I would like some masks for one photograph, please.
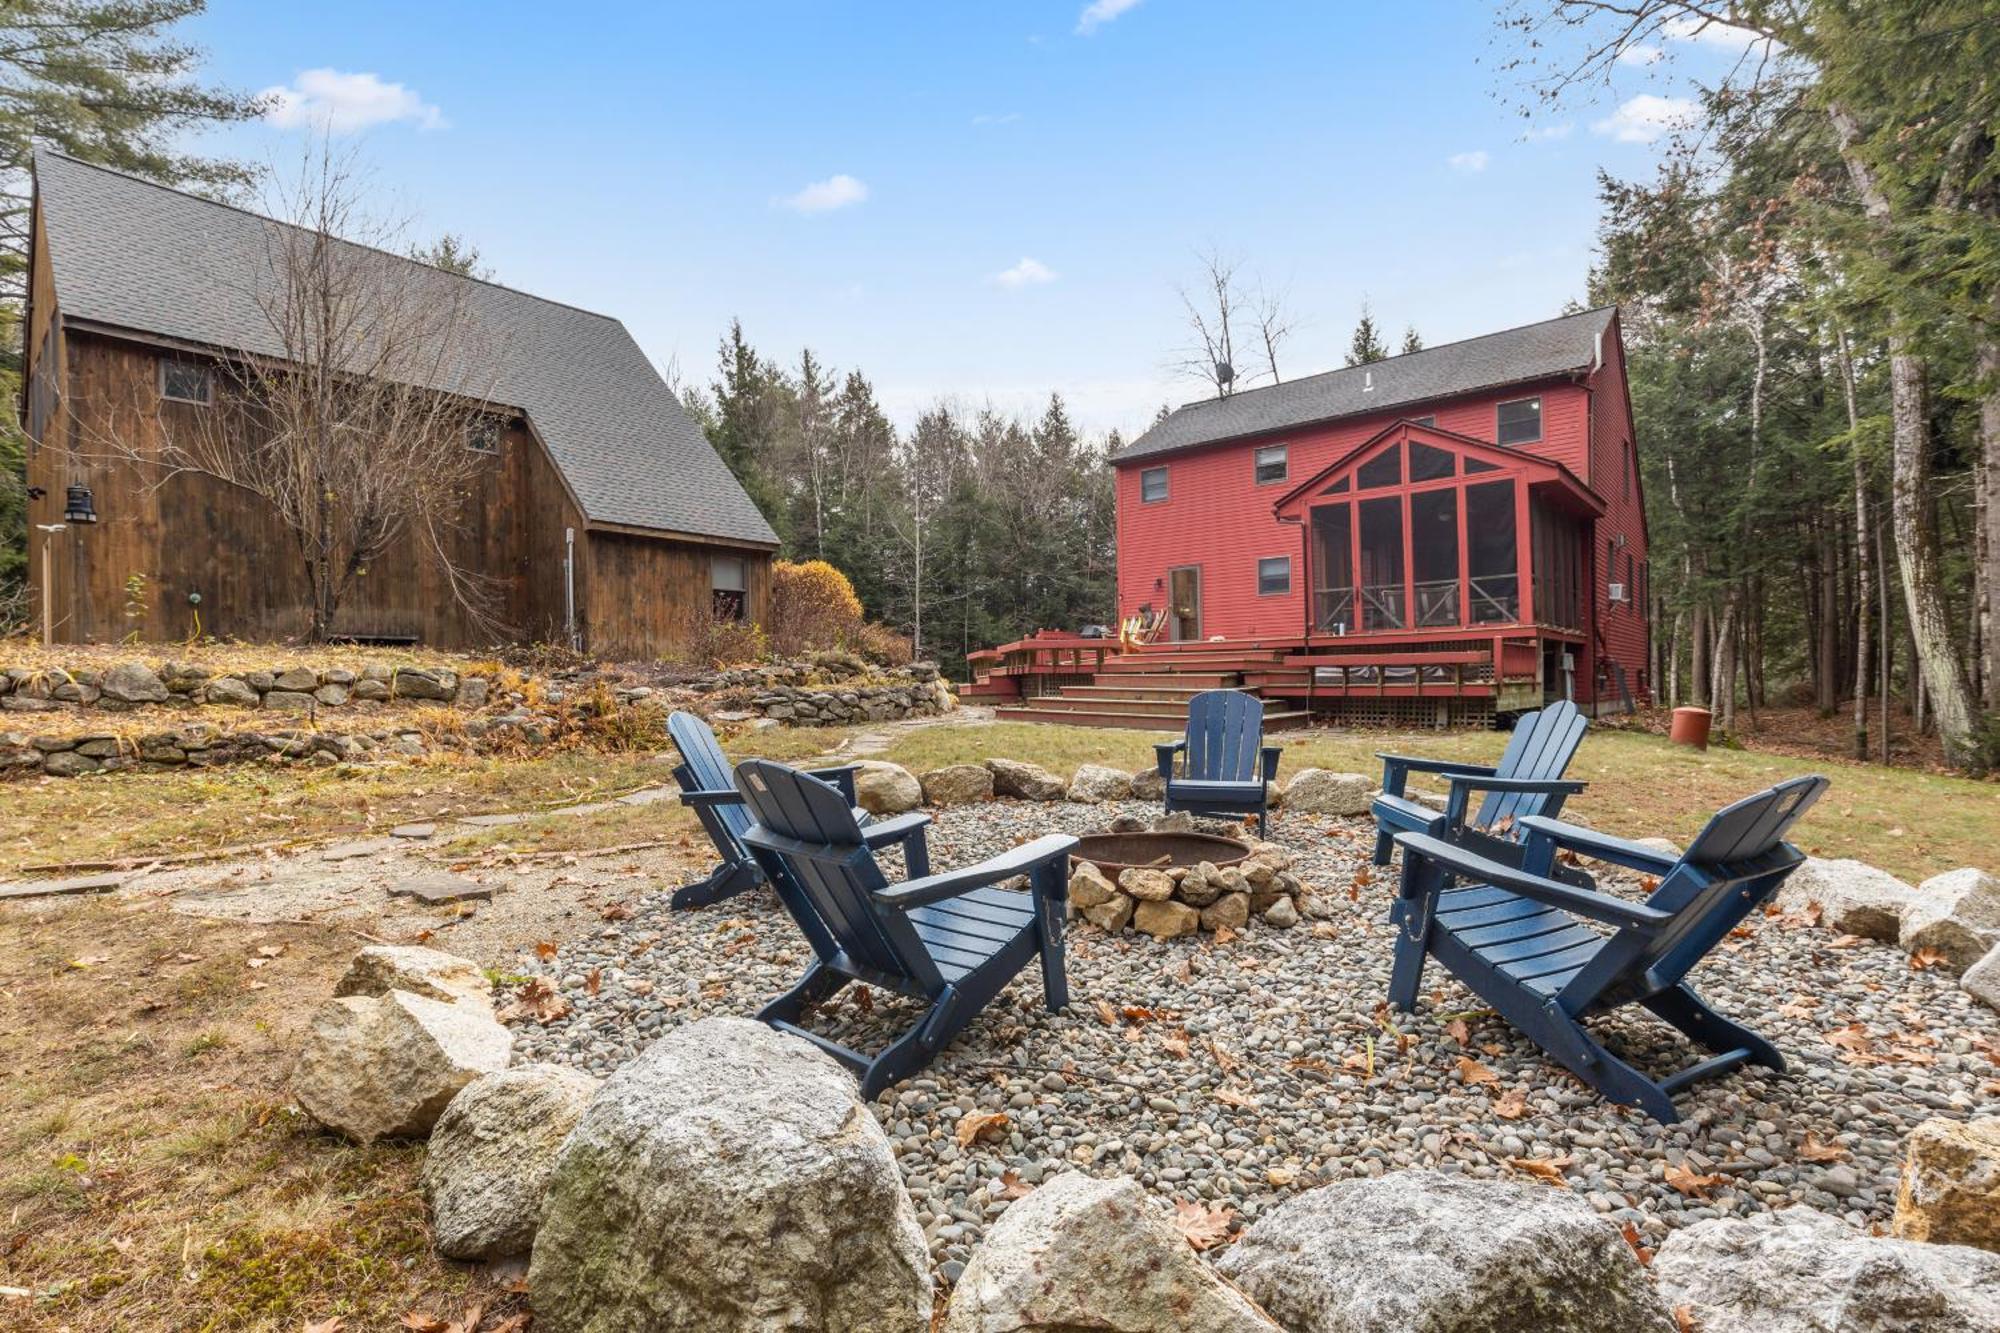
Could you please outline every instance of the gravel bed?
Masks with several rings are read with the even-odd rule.
[[[1310,887],[1302,923],[1283,931],[1256,921],[1227,944],[1205,935],[1166,942],[1074,924],[1067,937],[1072,1006],[1050,1016],[1032,965],[927,1072],[883,1094],[873,1108],[890,1135],[937,1262],[949,1281],[1005,1203],[1003,1174],[1029,1185],[1067,1167],[1131,1174],[1162,1197],[1224,1203],[1249,1221],[1290,1193],[1333,1180],[1421,1165],[1488,1178],[1522,1173],[1511,1161],[1542,1159],[1595,1208],[1655,1245],[1676,1225],[1804,1203],[1867,1225],[1891,1217],[1902,1137],[1931,1115],[1965,1116],[2000,1099],[2000,1020],[1938,970],[1913,971],[1901,951],[1877,944],[1838,945],[1833,934],[1782,918],[1759,918],[1697,969],[1693,982],[1722,1012],[1747,1020],[1786,1053],[1787,1073],[1748,1068],[1682,1093],[1683,1122],[1665,1127],[1587,1091],[1433,964],[1416,1013],[1396,1014],[1384,1005],[1393,935],[1384,918],[1391,878],[1365,869],[1374,827],[1365,821],[1288,817],[1272,827]],[[811,951],[767,890],[695,913],[671,913],[665,893],[526,969],[548,973],[574,1009],[548,1026],[517,1025],[517,1059],[551,1059],[605,1075],[671,1026],[710,1014],[747,1015],[796,980]],[[1119,813],[1152,816],[1157,806],[1001,802],[940,812],[930,839],[935,866],[964,865],[1045,832],[1091,832]],[[874,1050],[912,1013],[906,1000],[852,988],[816,1017],[816,1031]],[[1692,1049],[1651,1019],[1600,1020],[1613,1047],[1656,1072],[1688,1063]],[[968,1147],[955,1137],[962,1116],[1000,1111],[1008,1120]]]

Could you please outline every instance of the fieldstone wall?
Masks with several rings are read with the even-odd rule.
[[[956,697],[934,663],[916,663],[903,668],[878,669],[856,660],[830,654],[818,658],[731,669],[690,684],[697,692],[738,697],[727,700],[741,707],[717,709],[711,715],[728,721],[758,715],[791,725],[810,726],[846,725],[942,714],[956,707]]]
[[[493,683],[486,677],[441,667],[418,668],[367,662],[359,666],[297,667],[216,674],[197,665],[173,661],[152,665],[133,660],[106,667],[0,668],[0,711],[19,713],[55,712],[65,706],[125,712],[160,705],[215,705],[309,714],[354,703],[416,699],[469,708],[485,706]]]

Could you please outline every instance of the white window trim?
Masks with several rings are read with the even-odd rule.
[[[1510,448],[1543,441],[1545,429],[1545,419],[1542,395],[1536,394],[1496,403],[1494,423],[1494,441],[1499,447]],[[1500,412],[1504,407],[1531,402],[1535,404],[1535,434],[1532,438],[1504,441],[1500,440],[1501,431]]]
[[[200,362],[170,357],[160,357],[158,364],[158,384],[161,400],[205,407],[212,405],[214,397],[214,377],[212,368]],[[168,391],[168,371],[176,367],[191,368],[201,374],[207,396],[199,398],[185,397]]]
[[[1140,498],[1142,504],[1158,504],[1167,502],[1171,497],[1171,484],[1168,466],[1163,465],[1155,467],[1148,467],[1140,469]],[[1157,472],[1161,476],[1165,489],[1159,497],[1149,498],[1146,494],[1147,478],[1148,474]]]
[[[1286,483],[1289,477],[1289,444],[1282,443],[1273,445],[1261,446],[1253,450],[1253,483],[1260,486]],[[1257,475],[1261,467],[1260,456],[1273,451],[1283,454],[1284,471],[1278,477],[1266,479]]]
[[[1294,567],[1293,558],[1289,555],[1276,555],[1268,557],[1258,557],[1256,569],[1257,596],[1264,597],[1290,596],[1292,592]],[[1263,587],[1263,578],[1262,567],[1267,561],[1284,560],[1286,568],[1286,587],[1280,591],[1266,592]]]

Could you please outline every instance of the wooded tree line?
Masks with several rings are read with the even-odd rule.
[[[1592,276],[1591,300],[1621,304],[1651,530],[1655,674],[1667,702],[1713,703],[1723,727],[1785,690],[1829,713],[1851,709],[1856,753],[1881,751],[1888,695],[1900,696],[1957,767],[1988,769],[2000,745],[2000,196],[2000,20],[1990,0],[1692,3],[1681,0],[1564,0],[1515,6],[1509,19],[1522,54],[1512,68],[1549,104],[1704,39],[1740,44],[1743,55],[1702,97],[1652,180],[1603,180],[1602,262]]]
[[[837,372],[808,349],[789,367],[758,353],[735,322],[721,342],[717,371],[711,385],[674,387],[779,533],[787,559],[825,559],[847,573],[869,616],[910,634],[919,653],[956,669],[969,651],[1003,642],[1040,627],[1074,628],[1114,616],[1114,523],[1112,474],[1104,459],[1121,444],[1116,432],[1096,440],[1079,433],[1057,393],[1035,421],[940,399],[905,432],[891,425],[862,371]]]

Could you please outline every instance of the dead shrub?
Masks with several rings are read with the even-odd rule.
[[[690,611],[682,621],[683,659],[701,666],[718,669],[762,660],[768,653],[768,641],[763,628],[753,623],[716,614],[713,609],[705,606]]]
[[[860,626],[854,636],[851,645],[861,657],[877,665],[889,667],[908,666],[914,659],[914,648],[909,638],[880,623],[870,622]]]

